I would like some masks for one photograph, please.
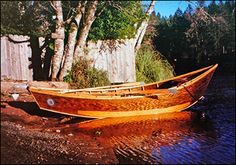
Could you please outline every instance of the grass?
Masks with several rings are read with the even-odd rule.
[[[108,78],[107,72],[103,71],[104,70],[99,70],[95,68],[90,66],[90,61],[86,60],[85,58],[81,57],[76,64],[72,66],[72,70],[65,76],[63,80],[66,82],[68,82],[70,86],[70,88],[74,88],[78,89],[85,88],[101,86],[109,85],[111,84]]]
[[[175,74],[174,69],[164,57],[164,56],[159,53],[159,52],[154,50],[151,46],[146,45],[142,47],[141,47],[136,54],[136,81],[143,81],[146,83],[154,82],[162,80],[173,77]]]

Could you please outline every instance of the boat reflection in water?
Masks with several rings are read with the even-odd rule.
[[[111,152],[112,157],[116,157],[117,162],[112,163],[193,163],[204,162],[208,155],[204,156],[204,151],[210,149],[216,142],[216,134],[213,129],[209,120],[200,114],[195,112],[183,111],[185,112],[168,113],[164,114],[143,116],[129,117],[113,118],[99,119],[73,124],[61,131],[65,133],[72,133],[78,138],[85,138],[86,141],[91,141],[91,145],[95,141]]]

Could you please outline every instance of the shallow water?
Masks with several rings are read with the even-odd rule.
[[[210,164],[235,163],[235,80],[235,76],[229,76],[215,75],[212,80],[205,96],[205,99],[187,111],[171,114],[153,115],[128,118],[105,119],[73,123],[61,129],[61,132],[66,134],[73,133],[74,137],[91,143],[91,150],[100,148],[109,154],[112,159],[111,163],[128,164],[126,163],[137,164],[178,164],[199,163]]]

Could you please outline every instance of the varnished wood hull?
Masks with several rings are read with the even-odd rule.
[[[134,87],[126,88],[122,88],[117,91],[113,89],[109,90],[105,89],[99,91],[97,90],[87,92],[73,93],[67,93],[44,90],[39,88],[30,87],[29,90],[30,90],[38,105],[41,109],[58,113],[70,115],[75,116],[97,118],[114,117],[129,116],[146,115],[163,113],[176,112],[181,111],[188,108],[197,102],[204,94],[206,90],[214,72],[217,67],[217,63],[216,65],[202,69],[199,75],[179,86],[174,86],[174,90],[177,92],[171,92],[171,90],[167,88],[161,88],[160,90],[158,84],[164,84],[168,82],[172,81],[172,79],[155,83],[143,85],[139,85]],[[188,75],[193,76],[196,71]],[[177,80],[174,77],[173,80]]]

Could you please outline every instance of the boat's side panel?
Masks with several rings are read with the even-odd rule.
[[[37,101],[40,108],[56,112],[75,115],[91,116],[100,117],[105,116],[103,117],[122,116],[140,114],[147,114],[157,113],[161,112],[161,113],[170,111],[172,112],[181,110],[191,105],[194,101],[185,90],[180,90],[177,94],[168,93],[163,95],[152,97],[147,97],[119,99],[113,99],[107,100],[76,98],[68,98],[50,95],[46,95],[32,92],[34,96]]]
[[[190,96],[195,100],[199,98],[204,95],[205,91],[206,91],[209,84],[211,80],[215,70],[217,66],[216,64],[212,69],[202,75],[201,75],[194,80],[191,81],[186,83],[187,84],[183,84],[180,88],[179,86],[179,90],[184,90],[188,92],[189,96]]]

